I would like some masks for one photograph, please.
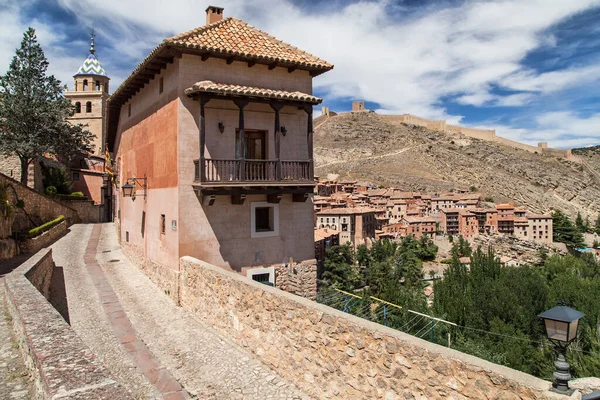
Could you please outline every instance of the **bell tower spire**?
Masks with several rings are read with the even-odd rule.
[[[94,30],[92,27],[91,34],[90,52],[90,54],[95,54],[95,43],[94,45],[95,35]]]

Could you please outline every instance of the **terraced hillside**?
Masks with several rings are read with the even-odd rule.
[[[600,178],[583,164],[560,158],[536,154],[490,142],[443,133],[412,125],[391,125],[373,112],[345,113],[330,117],[316,127],[314,139],[316,175],[338,174],[340,179],[370,180],[378,183],[410,190],[433,192],[457,188],[468,190],[474,187],[497,202],[511,200],[536,212],[545,212],[551,209],[560,209],[575,217],[578,210],[594,219],[600,210]]]

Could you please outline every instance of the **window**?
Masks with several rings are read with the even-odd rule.
[[[100,81],[98,80],[96,80],[95,85],[95,89],[98,91],[100,91],[101,85],[100,86]]]
[[[166,219],[164,214],[161,214],[160,219],[160,232],[161,234],[165,234],[166,230]]]
[[[76,102],[75,105],[75,113],[81,113],[81,104],[80,102]]]
[[[279,205],[265,202],[255,202],[251,204],[251,237],[254,238],[278,236],[279,234]]]
[[[72,178],[74,181],[78,181],[80,180],[80,176],[79,172],[73,172],[72,177]]]
[[[247,271],[247,277],[255,281],[271,286],[275,286],[275,267],[269,267],[267,268],[254,268]]]
[[[83,81],[83,91],[87,91],[88,89],[88,81],[89,80],[85,79]]]
[[[129,242],[129,233],[130,232],[126,231],[126,242]]]
[[[164,82],[163,77],[160,77],[159,82],[159,94],[163,93],[164,86]]]
[[[86,113],[91,113],[92,111],[92,104],[89,100],[87,103],[86,101]]]

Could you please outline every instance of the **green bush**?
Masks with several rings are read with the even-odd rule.
[[[71,196],[75,196],[84,197],[84,196],[83,192],[77,191],[79,192],[73,192],[72,191]]]
[[[53,196],[57,194],[57,190],[55,186],[49,186],[45,189],[45,193],[48,195]]]
[[[486,197],[485,200],[485,202],[489,202],[494,203],[494,198],[492,197]]]
[[[61,215],[59,217],[40,226],[29,230],[28,234],[29,238],[33,238],[36,237],[49,230],[60,223],[65,220],[65,216]]]
[[[69,175],[64,167],[54,167],[48,166],[41,162],[41,166],[43,177],[43,184],[45,188],[49,188],[50,186],[54,186],[56,190],[56,193],[63,194],[67,194],[71,193],[72,185]]]
[[[73,195],[56,194],[54,197],[61,200],[68,200],[66,201],[73,200],[88,200],[88,197],[87,197],[83,195]]]

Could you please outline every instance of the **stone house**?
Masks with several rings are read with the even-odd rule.
[[[316,267],[314,243],[312,194],[314,190],[312,110],[323,100],[312,95],[312,78],[332,69],[334,65],[283,42],[237,18],[223,18],[223,9],[211,6],[206,9],[206,25],[163,40],[124,81],[109,100],[108,138],[119,170],[119,188],[127,182],[136,187],[135,197],[118,196],[118,223],[123,247],[137,258],[148,274],[163,287],[177,287],[179,257],[191,256],[220,267],[236,271],[258,281],[285,288],[291,278],[305,283],[297,294],[313,297],[316,289]]]
[[[496,233],[498,229],[498,219],[497,221],[498,211],[495,209],[491,209],[476,208],[468,210],[476,216],[478,224],[479,233],[485,233],[489,234]]]
[[[371,208],[363,207],[357,207],[355,208],[344,208],[323,210],[317,214],[317,223],[316,228],[319,229],[325,228],[339,231],[339,241],[340,245],[350,243],[355,249],[362,244],[369,245],[371,240],[375,238],[376,224],[377,224],[375,216],[376,210]]]
[[[471,239],[478,235],[479,231],[479,226],[477,216],[468,210],[455,208],[445,208],[440,210],[440,229],[449,235],[456,236],[460,235],[467,239]]]
[[[508,204],[500,204],[496,206],[498,213],[497,221],[498,220],[498,233],[508,234],[512,235],[516,229],[514,229],[515,223],[514,219],[515,217],[515,206]]]

